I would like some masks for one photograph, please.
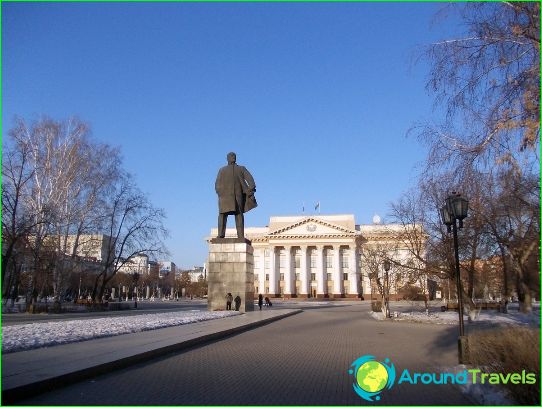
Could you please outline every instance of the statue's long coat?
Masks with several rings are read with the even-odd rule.
[[[248,211],[257,205],[253,194],[255,190],[256,186],[253,178],[249,171],[243,166],[232,164],[221,168],[218,173],[215,184],[215,189],[219,198],[219,213],[238,212],[243,213]]]

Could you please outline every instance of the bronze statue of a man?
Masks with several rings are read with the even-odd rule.
[[[225,238],[226,224],[228,215],[235,215],[237,234],[237,238],[244,238],[244,213],[247,212],[257,206],[256,200],[254,194],[256,190],[256,186],[253,178],[249,171],[244,167],[236,164],[236,153],[230,152],[227,156],[228,165],[221,168],[218,173],[215,184],[215,189],[219,199],[218,232],[218,238]]]

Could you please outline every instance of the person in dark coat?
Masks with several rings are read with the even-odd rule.
[[[237,238],[244,238],[244,213],[247,212],[257,206],[256,200],[254,194],[256,190],[256,186],[253,178],[249,171],[244,167],[236,164],[236,153],[230,152],[227,156],[228,165],[221,168],[218,173],[215,184],[215,190],[218,195],[219,204],[218,227],[218,238],[225,238],[226,224],[228,215],[235,215],[237,234]]]
[[[235,310],[238,311],[239,311],[241,303],[241,299],[239,295],[237,295],[234,300],[235,304]]]
[[[263,302],[263,296],[264,295],[260,294],[259,293],[258,300],[259,309],[262,310]]]

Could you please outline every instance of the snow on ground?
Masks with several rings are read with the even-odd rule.
[[[482,310],[473,322],[522,325],[540,325],[540,308],[536,308],[529,314],[524,314],[514,309],[509,309],[507,313],[500,313],[495,310]],[[392,321],[401,321],[440,324],[448,324],[453,325],[459,323],[458,314],[456,311],[448,311],[444,312],[436,311],[427,313],[422,311],[399,312],[391,310]],[[370,311],[369,313],[374,319],[381,320],[385,319],[382,312],[376,312]],[[468,320],[468,316],[465,312],[464,319],[466,323]]]
[[[476,401],[479,405],[494,406],[501,406],[518,405],[514,400],[502,386],[498,385],[493,385],[486,383],[483,384],[478,381],[477,383],[473,384],[471,375],[467,375],[468,379],[468,383],[464,385],[457,385],[458,388],[468,397]],[[456,374],[471,367],[464,365],[459,365],[449,369],[444,369],[444,372]]]
[[[71,320],[15,325],[2,327],[2,352],[7,353],[88,340],[98,338],[125,334],[151,330],[209,320],[239,315],[238,311],[226,311],[216,312],[193,310],[192,311],[172,312],[154,314],[78,320]]]

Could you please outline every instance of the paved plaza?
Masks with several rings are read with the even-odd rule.
[[[417,371],[438,372],[457,365],[456,326],[379,322],[368,316],[369,305],[365,303],[336,303],[326,306],[304,307],[303,312],[248,331],[92,378],[66,387],[23,400],[20,404],[31,405],[218,405],[246,404],[261,405],[349,405],[371,404],[355,394],[352,388],[352,376],[347,373],[351,363],[360,356],[370,354],[381,360],[389,358],[399,373],[406,368]],[[452,385],[396,385],[384,391],[378,404],[464,405],[475,403],[463,395],[459,387]]]

